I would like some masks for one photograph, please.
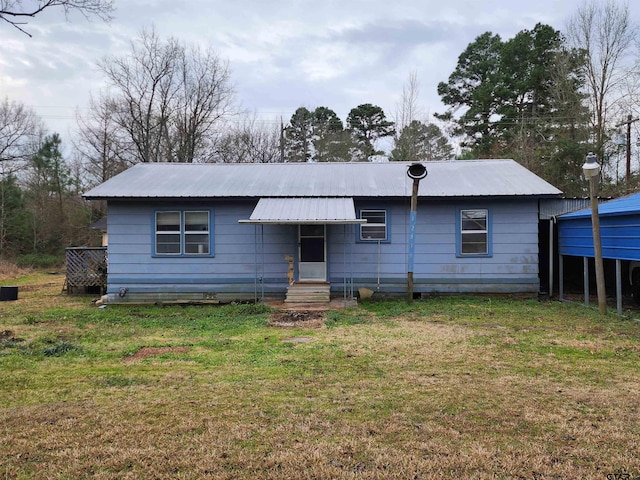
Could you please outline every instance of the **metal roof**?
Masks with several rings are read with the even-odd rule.
[[[86,193],[85,198],[92,199],[257,197],[407,197],[411,195],[412,180],[406,174],[409,162],[363,163],[293,163],[271,164],[190,164],[168,163],[140,163]],[[466,160],[456,161],[422,162],[428,170],[428,176],[420,182],[420,197],[478,196],[559,196],[560,191],[513,160]]]
[[[548,220],[554,217],[570,212],[583,209],[590,206],[590,198],[548,198],[540,201],[539,210],[539,218],[542,220]],[[599,199],[600,204],[607,199]]]
[[[106,216],[101,218],[89,226],[90,229],[96,230],[107,231],[107,218]]]
[[[598,205],[598,216],[604,216],[624,215],[633,214],[640,214],[640,193],[636,193],[627,196],[605,202]],[[588,208],[560,216],[559,219],[566,219],[590,217],[591,215],[591,208]]]
[[[241,220],[240,223],[259,223],[264,224],[268,223],[285,224],[289,223],[296,224],[314,223],[331,224],[363,223],[367,221],[356,218],[354,203],[352,198],[314,197],[297,198],[287,197],[285,198],[261,198],[252,213],[249,220]]]

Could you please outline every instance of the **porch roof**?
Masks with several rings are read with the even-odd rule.
[[[346,197],[262,197],[258,202],[249,219],[239,221],[239,223],[266,224],[349,224],[366,223],[366,220],[356,218],[354,203],[352,198]]]

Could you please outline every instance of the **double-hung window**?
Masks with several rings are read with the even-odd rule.
[[[209,254],[209,211],[188,211],[184,213],[184,250],[185,254]]]
[[[155,255],[210,255],[210,213],[207,209],[202,211],[159,211],[155,213]]]
[[[387,212],[384,210],[361,210],[359,218],[367,220],[367,223],[361,224],[360,229],[360,241],[385,241],[388,239],[387,216]]]
[[[181,212],[175,211],[168,211],[166,212],[156,212],[155,247],[156,249],[155,254],[181,254]]]
[[[488,210],[484,209],[468,209],[460,211],[459,226],[459,255],[490,255],[489,232],[489,217]]]

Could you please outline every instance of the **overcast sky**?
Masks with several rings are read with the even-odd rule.
[[[173,36],[185,42],[211,45],[229,62],[238,100],[244,108],[256,111],[261,117],[275,122],[281,115],[286,123],[297,107],[329,106],[344,121],[350,109],[362,103],[379,104],[392,119],[410,73],[415,70],[420,86],[420,106],[425,116],[444,110],[436,91],[438,82],[446,80],[455,67],[459,54],[480,34],[490,31],[507,39],[523,29],[532,29],[538,21],[564,31],[568,19],[576,10],[583,0],[341,0],[242,0],[224,1],[202,0],[115,0],[117,10],[113,22],[109,25],[75,16],[66,21],[61,10],[49,10],[35,18],[25,28],[34,36],[30,38],[7,24],[0,24],[0,94],[33,107],[52,131],[58,131],[66,143],[74,133],[76,109],[85,110],[90,93],[97,94],[103,86],[103,77],[95,64],[106,55],[128,53],[131,41],[143,27],[154,27],[161,38]],[[640,2],[633,1],[630,7],[634,21],[640,21]]]

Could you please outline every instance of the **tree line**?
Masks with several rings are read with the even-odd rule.
[[[588,152],[596,153],[603,168],[602,180],[606,194],[618,195],[638,188],[637,167],[633,178],[621,178],[620,160],[625,153],[615,139],[619,136],[621,120],[639,114],[640,48],[637,25],[630,16],[628,6],[609,0],[605,2],[585,1],[569,19],[564,33],[548,25],[538,24],[530,30],[522,30],[507,41],[489,31],[479,36],[459,55],[457,66],[446,81],[440,82],[437,87],[443,103],[449,108],[437,117],[449,124],[449,132],[461,141],[463,158],[509,157],[514,159],[559,188],[569,197],[586,193],[581,167]]]
[[[415,73],[410,74],[393,115],[388,117],[382,108],[370,102],[353,107],[344,121],[328,106],[299,107],[288,120],[263,121],[239,107],[233,87],[229,65],[213,48],[187,44],[175,38],[162,39],[153,29],[144,30],[131,41],[128,53],[103,58],[98,64],[108,87],[92,96],[85,114],[77,114],[78,135],[69,149],[71,158],[63,158],[60,135],[47,132],[43,122],[26,106],[8,99],[0,99],[0,256],[12,256],[29,253],[59,253],[64,246],[91,241],[86,226],[101,215],[100,205],[87,205],[80,199],[81,192],[140,162],[239,162],[250,163],[298,162],[451,160],[475,158],[512,158],[564,191],[568,197],[586,193],[580,169],[587,152],[594,151],[603,165],[605,191],[616,195],[636,185],[637,169],[630,181],[620,177],[620,148],[615,141],[620,119],[637,112],[638,48],[637,26],[630,20],[627,6],[592,1],[584,3],[572,16],[564,33],[541,23],[506,40],[491,32],[482,33],[464,49],[451,75],[436,86],[446,110],[430,118],[422,114],[419,82]]]

